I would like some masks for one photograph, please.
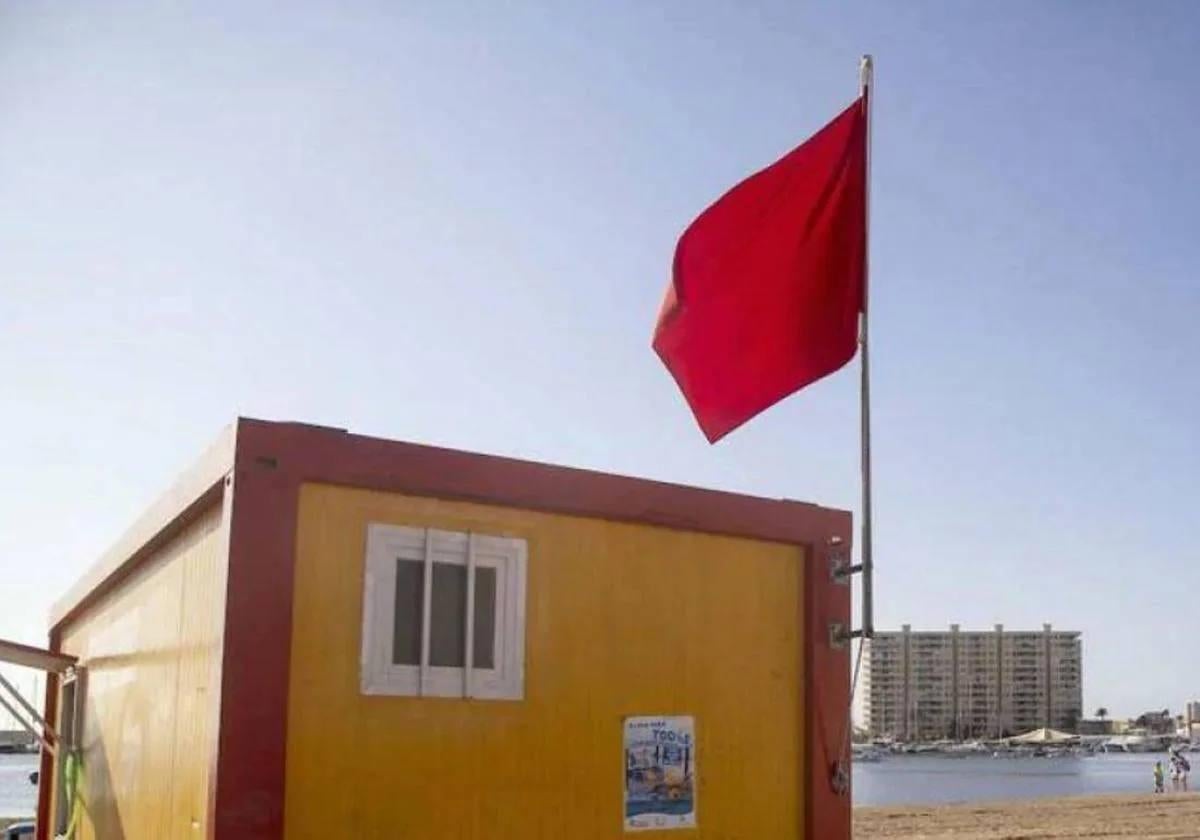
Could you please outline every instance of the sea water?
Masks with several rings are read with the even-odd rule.
[[[29,782],[29,774],[38,769],[39,759],[35,754],[0,754],[0,817],[32,817],[36,809],[37,787]]]
[[[1166,767],[1168,757],[1165,753],[1103,754],[1046,758],[979,755],[960,757],[937,755],[887,755],[877,762],[857,762],[853,768],[853,798],[855,806],[930,804],[1097,794],[1153,792],[1153,763],[1161,760]],[[1166,783],[1170,790],[1169,771]]]

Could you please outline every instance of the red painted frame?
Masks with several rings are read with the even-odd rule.
[[[849,840],[851,833],[850,757],[845,751],[849,749],[851,688],[849,643],[835,645],[831,638],[830,626],[837,625],[849,631],[851,618],[851,593],[848,578],[836,579],[833,573],[836,552],[843,552],[840,562],[848,562],[849,533],[834,535],[842,540],[837,546],[829,539],[812,546],[810,567],[806,571],[806,649],[807,658],[805,694],[806,698],[808,759],[806,776],[808,793],[805,837],[811,840]],[[845,772],[845,788],[839,791],[835,778],[839,767]]]
[[[812,840],[847,840],[850,836],[850,797],[835,790],[829,773],[844,740],[849,704],[849,653],[829,644],[829,622],[850,623],[850,588],[829,575],[830,547],[836,542],[849,549],[851,514],[789,500],[773,500],[348,434],[340,429],[243,419],[237,423],[230,493],[228,568],[217,752],[209,803],[209,836],[215,840],[278,840],[283,837],[292,609],[298,506],[301,485],[311,482],[483,503],[784,542],[805,547],[810,561],[804,577],[806,759],[804,829]],[[113,580],[100,580],[96,587],[112,587]],[[62,610],[77,613],[81,604]]]
[[[46,783],[52,776],[54,765],[54,759],[47,750],[42,749],[39,755],[39,772],[38,797],[35,822],[37,840],[46,840],[50,837],[49,830],[50,808],[50,786]],[[60,681],[57,674],[47,673],[44,691],[43,717],[47,721],[56,721],[58,713],[58,690]],[[48,649],[57,653],[60,648],[60,633],[56,630],[52,630],[49,639]]]

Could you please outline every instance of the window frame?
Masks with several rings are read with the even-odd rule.
[[[360,661],[360,688],[364,695],[521,700],[524,690],[525,604],[527,545],[524,539],[370,522],[367,529],[364,576],[362,643]],[[433,587],[433,564],[466,566],[466,602],[464,606],[464,666],[431,666],[430,658]],[[396,569],[400,560],[423,563],[419,650],[420,664],[394,664],[392,647],[396,620]],[[476,569],[493,567],[496,571],[496,594],[492,668],[479,668],[474,665]]]

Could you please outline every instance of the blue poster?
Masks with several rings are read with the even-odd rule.
[[[693,718],[689,716],[669,717],[629,717],[624,720],[625,783],[624,788],[624,826],[626,831],[692,828],[696,827],[696,747]]]

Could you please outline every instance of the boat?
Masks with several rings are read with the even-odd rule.
[[[855,763],[873,763],[882,761],[885,752],[874,746],[869,744],[856,744],[852,746],[852,758]]]
[[[943,748],[943,752],[952,756],[964,756],[988,753],[992,751],[986,745],[981,742],[976,740],[959,743],[953,743]]]
[[[1147,753],[1164,751],[1169,747],[1173,736],[1166,736],[1139,734],[1129,734],[1111,737],[1100,748],[1105,752]]]
[[[910,754],[930,754],[940,752],[940,748],[936,744],[928,743],[915,743],[904,746],[903,752]]]

